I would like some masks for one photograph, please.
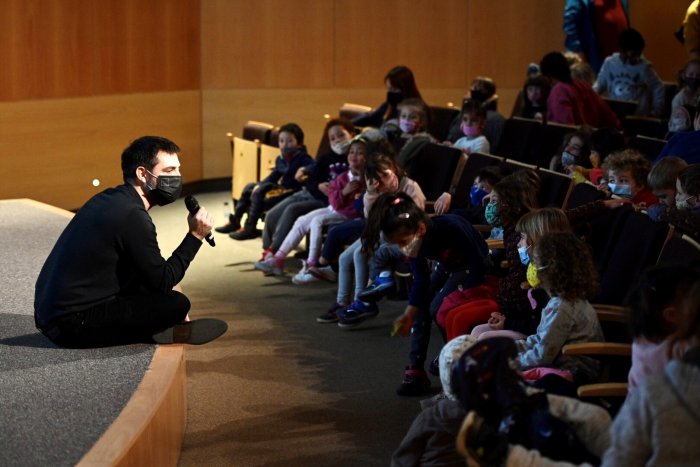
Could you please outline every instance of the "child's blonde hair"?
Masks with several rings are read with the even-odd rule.
[[[536,244],[541,237],[547,233],[564,232],[571,232],[571,228],[567,217],[563,210],[551,207],[547,207],[530,212],[522,216],[518,221],[515,228],[517,232],[525,234],[530,244]]]

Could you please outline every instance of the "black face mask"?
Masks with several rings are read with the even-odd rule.
[[[151,204],[155,204],[159,206],[163,206],[171,203],[178,199],[182,191],[182,176],[164,175],[156,176],[157,180],[157,184],[155,188],[151,188],[147,195],[148,200]]]
[[[401,92],[393,91],[388,91],[387,94],[387,101],[390,105],[395,106],[403,100],[403,95]]]
[[[481,91],[476,89],[474,89],[470,91],[470,98],[478,102],[485,102],[487,98],[484,92]]]

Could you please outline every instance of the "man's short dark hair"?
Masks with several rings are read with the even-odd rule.
[[[303,146],[304,142],[304,133],[300,126],[295,123],[288,123],[280,126],[279,132],[285,132],[290,133],[294,135],[298,144]]]
[[[151,171],[157,163],[157,154],[161,151],[168,153],[179,155],[181,150],[175,143],[165,138],[157,136],[143,136],[133,141],[123,152],[121,158],[121,166],[123,174],[123,179],[125,182],[135,178],[135,171],[137,167],[142,166]]]

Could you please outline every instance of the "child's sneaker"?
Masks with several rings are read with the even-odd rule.
[[[317,317],[316,321],[323,324],[334,323],[338,322],[339,320],[337,313],[340,309],[341,310],[346,307],[346,306],[335,303],[327,312]]]
[[[284,275],[284,262],[285,258],[280,258],[273,256],[269,261],[271,266],[268,270],[263,270],[264,276],[280,276]]]
[[[308,268],[309,273],[320,279],[333,283],[337,282],[337,274],[330,265],[322,267],[312,266]]]
[[[304,285],[316,282],[318,282],[319,279],[309,272],[306,261],[302,261],[303,266],[301,270],[292,278],[292,282],[297,285]]]
[[[429,393],[431,384],[429,379],[425,371],[421,369],[418,369],[408,366],[405,370],[403,382],[402,383],[397,390],[397,394],[401,396],[421,396]]]
[[[375,302],[380,300],[394,288],[394,280],[391,271],[382,271],[372,282],[366,289],[358,293],[358,299],[368,302]]]
[[[270,271],[274,266],[274,254],[269,248],[262,253],[262,255],[260,259],[254,263],[254,268],[263,272]]]
[[[342,328],[353,327],[368,319],[376,317],[378,315],[379,311],[376,303],[366,303],[356,299],[350,306],[343,310],[338,310],[338,315],[339,319],[338,326]]]

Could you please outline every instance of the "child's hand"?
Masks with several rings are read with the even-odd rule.
[[[342,193],[345,197],[362,189],[362,184],[360,181],[356,180],[350,182],[342,188]]]
[[[306,181],[304,180],[308,179],[308,175],[306,174],[305,167],[300,167],[296,172],[294,177],[296,181],[301,182]]]
[[[450,207],[452,198],[451,194],[445,192],[435,201],[434,206],[435,213],[439,215],[444,214],[448,212]]]
[[[318,186],[319,191],[325,195],[328,196],[329,188],[329,183],[327,182],[322,182],[324,183],[319,183]]]
[[[619,198],[621,199],[612,199],[604,200],[603,203],[604,206],[609,209],[613,209],[621,207],[626,204],[631,204],[631,200],[629,199],[625,199]]]
[[[499,312],[493,312],[490,317],[488,321],[489,326],[493,330],[504,330],[505,316]]]
[[[398,317],[394,322],[394,330],[392,335],[400,335],[405,337],[409,335],[415,319],[415,315],[418,311],[417,307],[409,305],[401,316]]]
[[[611,197],[612,195],[612,193],[609,187],[607,182],[602,182],[598,185],[597,189],[606,193],[607,197]]]
[[[378,191],[380,184],[379,180],[366,178],[366,183],[367,191],[370,193],[375,193]]]

